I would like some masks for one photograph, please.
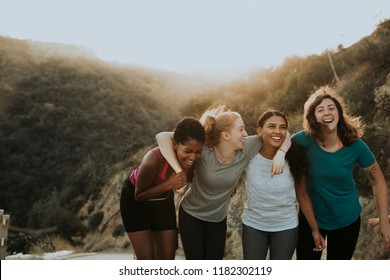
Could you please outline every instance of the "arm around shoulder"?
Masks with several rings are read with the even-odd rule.
[[[284,142],[282,143],[273,159],[272,165],[271,176],[282,173],[285,165],[285,157],[287,152],[291,146],[291,135],[287,130],[287,133]]]
[[[183,169],[178,160],[176,154],[173,144],[173,137],[174,133],[172,132],[161,132],[156,135],[156,139],[161,153],[163,156],[174,170],[177,174],[178,173],[184,170]]]

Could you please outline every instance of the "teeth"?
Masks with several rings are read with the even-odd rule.
[[[280,137],[272,136],[274,137],[270,137],[275,140],[280,140],[282,138]]]

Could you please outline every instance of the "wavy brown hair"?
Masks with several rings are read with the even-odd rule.
[[[319,140],[323,140],[323,139],[320,133],[320,125],[316,122],[315,111],[316,107],[325,99],[331,99],[335,104],[339,114],[339,121],[337,125],[337,129],[338,135],[345,146],[350,145],[356,141],[363,136],[364,132],[364,126],[361,121],[359,117],[354,117],[350,116],[343,100],[336,92],[336,90],[328,86],[321,87],[312,94],[305,103],[304,108],[303,126],[305,131],[311,136]]]

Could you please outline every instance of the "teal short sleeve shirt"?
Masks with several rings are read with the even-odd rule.
[[[332,230],[347,226],[357,220],[361,212],[361,206],[359,202],[357,186],[353,177],[353,169],[356,164],[362,168],[366,168],[374,164],[376,160],[374,155],[364,141],[361,138],[349,146],[345,146],[335,152],[328,152],[322,149],[315,140],[304,131],[301,131],[293,135],[292,140],[305,147],[308,163],[308,171],[307,186],[309,195],[312,201],[314,211],[320,228],[328,230]]]

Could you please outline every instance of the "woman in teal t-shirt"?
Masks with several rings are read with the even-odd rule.
[[[353,177],[353,168],[355,164],[367,172],[371,180],[378,208],[380,223],[380,239],[390,250],[390,227],[388,219],[388,194],[386,182],[380,167],[370,149],[361,138],[363,134],[363,127],[359,119],[353,119],[346,113],[344,103],[332,88],[325,86],[317,90],[306,102],[304,108],[304,130],[293,135],[292,140],[305,147],[308,163],[307,186],[319,228],[323,237],[327,239],[327,259],[351,259],[355,249],[360,229],[360,220],[361,206],[359,202],[357,189]],[[299,237],[297,249],[297,259],[320,259],[322,252],[313,251],[313,241],[311,237],[311,231],[303,215],[300,215]]]

